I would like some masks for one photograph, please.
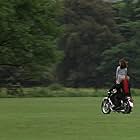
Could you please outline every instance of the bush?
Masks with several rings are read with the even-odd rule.
[[[65,88],[60,84],[56,83],[55,84],[51,84],[49,87],[48,85],[48,89],[53,90],[63,90]]]
[[[103,97],[107,95],[107,91],[106,89],[102,89],[86,88],[66,88],[58,84],[54,84],[47,87],[40,87],[28,88],[24,88],[23,90],[23,94],[24,92],[23,96],[9,95],[5,92],[7,91],[3,89],[0,90],[0,97]],[[131,90],[132,92],[132,96],[139,96],[140,89],[133,89]]]

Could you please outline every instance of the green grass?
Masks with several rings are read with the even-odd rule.
[[[112,113],[109,115],[105,115],[101,113],[100,108],[101,101],[102,97],[84,97],[70,98],[64,97],[66,98],[20,98],[22,99],[15,98],[11,98],[7,99],[3,98],[0,99],[0,140],[139,140],[140,138],[140,131],[139,133],[140,127],[140,97],[135,97],[135,106],[132,114],[126,115],[127,114]]]

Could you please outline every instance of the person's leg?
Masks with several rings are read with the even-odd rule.
[[[114,106],[115,104],[115,108],[118,104],[118,100],[117,102],[118,98],[117,100],[117,94],[113,94],[110,98],[113,104]]]
[[[129,80],[129,91],[128,96],[131,97],[131,84]]]
[[[114,94],[110,97],[112,98],[110,98],[114,106],[113,109],[116,110],[114,109],[119,109],[121,105],[121,101],[120,98],[119,98],[117,93]]]
[[[121,89],[121,84],[115,84],[114,86],[113,84],[112,90],[113,92],[113,89],[116,89],[116,93],[113,94],[111,98],[112,103],[116,106],[112,109],[115,109],[121,106],[121,92],[122,94]]]

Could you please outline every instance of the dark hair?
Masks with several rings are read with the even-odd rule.
[[[121,69],[126,68],[128,67],[128,63],[125,59],[121,59],[119,60],[120,66]]]

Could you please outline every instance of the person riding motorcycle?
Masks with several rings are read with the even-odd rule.
[[[117,108],[119,108],[121,105],[121,100],[125,100],[126,96],[130,96],[131,97],[130,87],[129,83],[129,79],[130,79],[128,75],[128,62],[124,59],[120,59],[119,61],[119,65],[116,70],[116,81],[112,88],[109,91],[109,93],[113,93],[112,92],[114,93],[112,97],[111,96],[111,100],[114,105],[114,109]]]

